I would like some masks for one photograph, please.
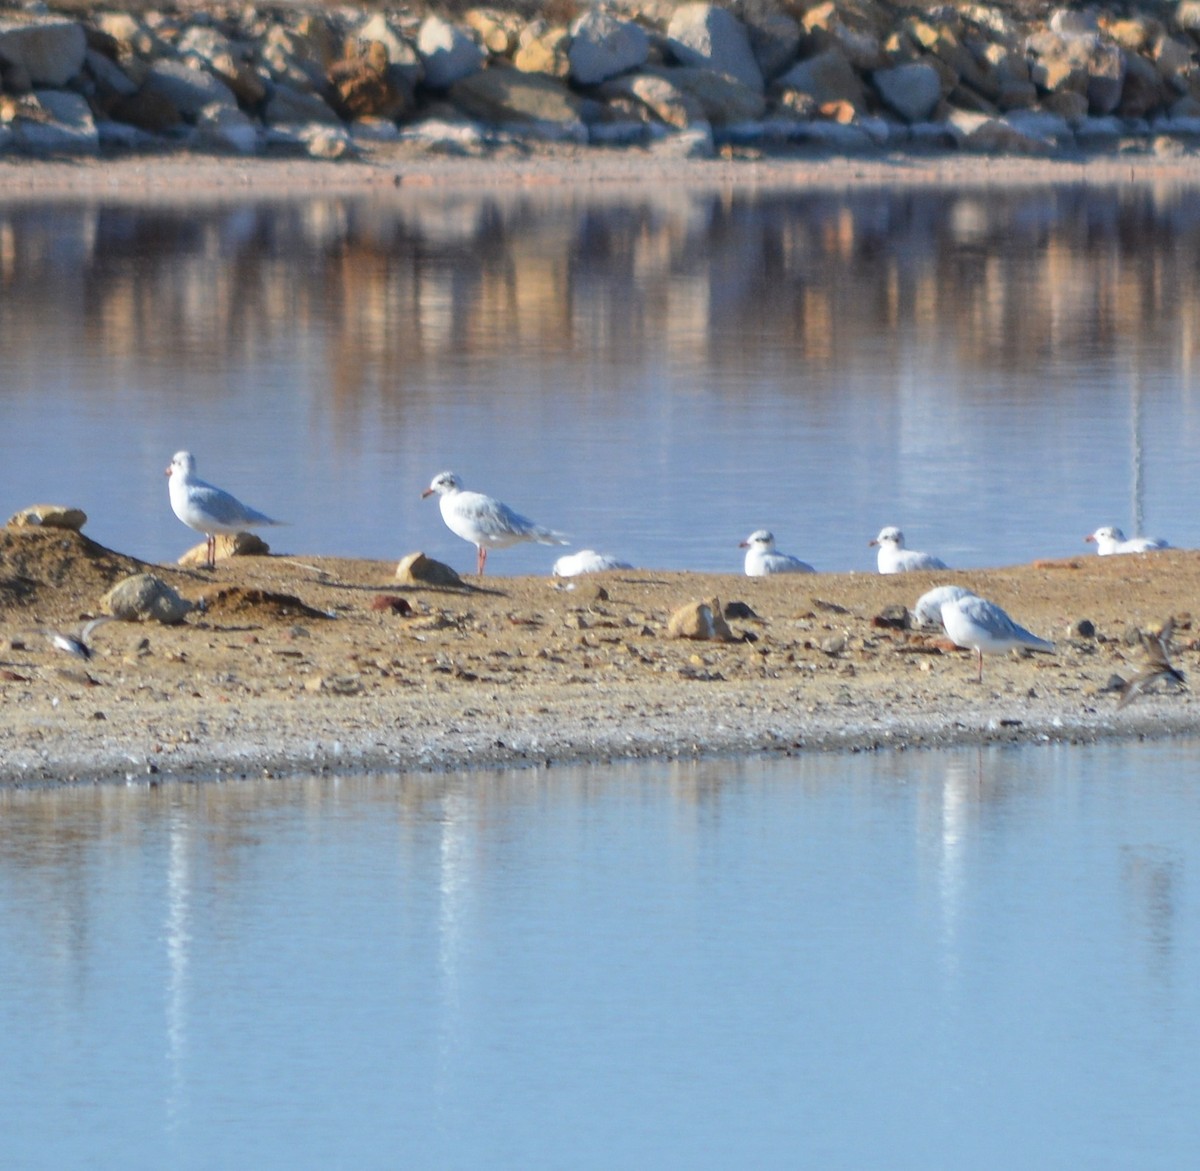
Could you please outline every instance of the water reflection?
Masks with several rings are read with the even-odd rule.
[[[463,551],[416,494],[443,465],[590,544],[648,566],[737,570],[736,541],[764,523],[819,569],[869,568],[865,539],[890,522],[964,566],[1079,552],[1080,537],[1102,523],[1148,524],[1179,545],[1200,541],[1185,505],[1193,485],[1174,453],[1200,438],[1194,395],[1200,207],[1192,188],[1057,186],[1014,190],[704,190],[395,194],[228,205],[0,204],[1,418],[13,442],[3,492],[11,507],[67,496],[88,510],[96,539],[151,558],[175,557],[188,542],[165,506],[160,471],[171,451],[190,446],[205,472],[296,525],[283,536],[301,550],[388,557],[419,548],[458,564]],[[553,557],[541,549],[507,552],[504,571],[546,571]]]
[[[981,1167],[1016,1140],[1072,1164],[1101,1141],[1119,1164],[1170,1165],[1196,1139],[1193,1095],[1200,1003],[1190,980],[1200,945],[1186,871],[1196,861],[1193,745],[1180,743],[744,761],[127,789],[0,793],[0,977],[10,992],[0,1009],[9,1116],[0,1145],[10,1163],[68,1165],[120,1135],[133,1163],[210,1166],[261,1143],[286,1153],[291,1165],[376,1164],[401,1149],[417,1165],[478,1165],[499,1150],[518,1162],[593,1166],[671,1161],[706,1167],[735,1144],[770,1166],[807,1154],[822,1165],[918,1164],[951,1147]]]
[[[1037,369],[1050,360],[1096,362],[1132,351],[1189,367],[1193,361],[1200,212],[1191,189],[1065,187],[1010,191],[878,190],[783,193],[663,189],[611,197],[554,192],[324,199],[203,209],[99,204],[79,207],[0,206],[0,282],[12,301],[0,329],[6,363],[31,374],[48,338],[74,333],[106,360],[209,373],[233,362],[254,361],[306,338],[330,394],[344,411],[375,395],[397,404],[436,393],[448,375],[495,362],[498,347],[526,346],[551,361],[585,354],[603,363],[613,382],[654,355],[715,367],[722,390],[735,394],[739,378],[770,373],[789,379],[793,392],[821,397],[835,389],[812,373],[848,370],[915,343],[945,345],[964,374]]]

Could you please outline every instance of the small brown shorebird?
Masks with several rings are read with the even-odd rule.
[[[1162,678],[1169,679],[1180,685],[1186,686],[1186,676],[1169,662],[1169,649],[1173,628],[1173,617],[1155,627],[1139,631],[1139,637],[1146,655],[1146,664],[1127,682],[1121,686],[1117,710],[1121,709],[1146,690],[1151,683]]]

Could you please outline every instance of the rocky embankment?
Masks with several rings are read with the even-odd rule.
[[[909,7],[864,0],[730,5],[631,0],[602,8],[564,2],[520,9],[483,7],[440,12],[421,7],[217,7],[48,12],[42,5],[0,13],[0,154],[39,156],[193,151],[249,156],[286,153],[326,158],[370,156],[393,146],[464,155],[549,142],[646,149],[682,157],[811,149],[837,154],[932,150],[1041,155],[1190,151],[1200,142],[1200,0],[1182,0],[1132,12],[1125,5],[1088,8],[969,4]]]

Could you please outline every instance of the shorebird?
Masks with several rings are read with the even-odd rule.
[[[964,587],[950,585],[937,587],[928,591],[917,600],[913,610],[914,619],[922,626],[942,627],[941,607],[943,603],[977,595],[972,591]]]
[[[112,616],[103,616],[90,620],[75,633],[66,633],[48,628],[41,628],[38,632],[46,637],[54,648],[86,661],[92,659],[94,653],[90,643],[91,636],[95,629],[104,624],[113,620]]]
[[[553,568],[553,576],[568,577],[619,569],[633,569],[632,565],[611,555],[599,553],[590,549],[584,549],[576,553],[559,557],[555,562]]]
[[[207,568],[215,568],[216,535],[233,534],[253,527],[284,524],[245,505],[225,491],[207,483],[195,476],[195,459],[189,451],[178,451],[164,473],[169,477],[169,492],[172,509],[181,522],[206,536]]]
[[[939,558],[928,553],[906,549],[903,532],[894,526],[887,526],[881,530],[877,536],[868,543],[869,547],[878,546],[877,565],[879,574],[890,574],[921,570],[944,570],[948,568]]]
[[[539,525],[514,511],[504,503],[481,493],[465,490],[456,473],[445,471],[435,476],[428,488],[422,492],[422,499],[437,493],[442,517],[450,531],[477,547],[477,574],[483,576],[489,548],[504,548],[526,541],[534,541],[544,544],[566,545],[570,542],[563,534]]]
[[[1127,539],[1120,528],[1113,526],[1105,526],[1098,529],[1084,538],[1085,542],[1096,543],[1097,553],[1102,556],[1117,554],[1142,553],[1170,548],[1169,543],[1156,538],[1136,537]]]
[[[974,595],[941,603],[941,618],[948,635],[957,646],[975,650],[978,662],[977,681],[982,682],[982,662],[984,653],[1003,653],[1019,647],[1050,653],[1055,652],[1054,644],[1035,635],[1018,624],[1000,607],[992,602]]]
[[[775,538],[769,530],[759,528],[739,544],[739,548],[747,549],[744,561],[744,571],[746,576],[765,576],[783,573],[815,573],[812,566],[794,556],[776,551]]]
[[[1170,663],[1168,650],[1173,630],[1173,619],[1169,619],[1157,627],[1139,631],[1139,637],[1145,652],[1147,662],[1130,680],[1121,686],[1118,711],[1140,694],[1157,679],[1166,678],[1186,687],[1186,676]]]

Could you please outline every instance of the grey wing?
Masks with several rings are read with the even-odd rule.
[[[1017,623],[998,605],[982,598],[966,598],[959,601],[959,605],[970,614],[972,618],[998,638],[1006,638],[1021,642],[1028,646],[1045,650],[1053,650],[1053,643],[1040,638]]]
[[[195,484],[192,489],[194,502],[209,516],[222,525],[241,525],[246,524],[273,525],[281,523],[244,504],[229,493],[212,485],[206,484]]]
[[[100,626],[114,620],[113,616],[101,616],[91,620],[82,627],[79,634],[79,639],[86,644],[89,640],[93,632]]]
[[[492,501],[494,508],[488,511],[494,516],[499,533],[511,534],[531,538],[541,543],[550,544],[568,544],[565,536],[557,531],[549,529],[516,512],[502,502]]]

